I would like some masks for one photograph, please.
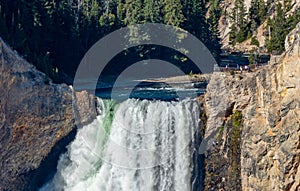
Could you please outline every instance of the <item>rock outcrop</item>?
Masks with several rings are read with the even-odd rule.
[[[251,38],[249,38],[243,42],[242,43],[238,43],[233,46],[230,44],[229,35],[231,29],[230,29],[233,23],[232,22],[232,17],[231,19],[232,14],[235,4],[236,0],[221,0],[219,4],[219,7],[221,11],[221,13],[219,21],[219,30],[222,49],[240,52],[249,52],[252,50],[258,48],[254,45],[251,45]],[[265,21],[254,31],[255,35],[252,35],[256,37],[259,42],[259,51],[262,52],[266,52],[266,42],[269,36],[267,34],[269,33],[267,25],[267,21]],[[268,7],[268,11],[271,17],[273,17],[275,13],[274,12],[276,4],[279,1],[271,0],[264,0],[265,2],[269,2],[270,6]],[[291,6],[292,4],[291,10],[286,14],[288,15],[292,15],[295,11],[299,9],[300,5],[300,0],[291,0]],[[251,6],[251,0],[244,0],[244,5],[247,12],[249,12],[249,10]]]
[[[94,99],[85,92],[74,93],[71,88],[66,85],[59,85],[53,84],[49,78],[39,71],[32,65],[28,63],[19,56],[13,51],[0,39],[0,136],[0,190],[16,191],[17,190],[31,190],[30,186],[34,180],[40,175],[37,170],[54,147],[60,140],[66,136],[79,125],[76,121],[80,121],[84,124],[90,122],[95,115],[92,105]],[[77,111],[76,116],[74,111]]]
[[[270,64],[260,69],[256,72],[239,74],[232,75],[228,73],[215,73],[211,78],[205,98],[206,111],[208,116],[206,132],[206,137],[208,137],[217,130],[217,134],[214,139],[210,141],[211,149],[207,152],[206,163],[206,190],[231,190],[266,191],[272,190],[277,191],[281,191],[285,190],[296,191],[300,190],[300,22],[295,29],[287,36],[286,45],[286,52],[280,57],[278,62]],[[237,186],[233,188],[231,184],[236,184]],[[241,119],[238,118],[240,112]]]

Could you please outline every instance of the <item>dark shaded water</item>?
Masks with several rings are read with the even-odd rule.
[[[123,82],[122,84],[118,84],[117,86],[113,86],[114,84],[109,82],[103,83],[105,82],[100,82],[97,87],[96,92],[97,97],[104,99],[112,99],[116,100],[121,101],[125,100],[129,98],[142,99],[155,100],[170,101],[181,100],[187,98],[195,98],[204,93],[208,82],[197,82],[193,83],[189,82],[175,83],[170,83],[170,84],[158,82],[141,82],[136,85],[135,86],[136,82],[128,80]]]

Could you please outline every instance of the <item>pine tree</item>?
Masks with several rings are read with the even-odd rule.
[[[238,13],[237,14],[237,25],[239,26],[239,30],[237,34],[237,41],[240,42],[244,42],[242,41],[246,40],[247,35],[247,31],[246,14],[246,9],[243,0],[237,0]]]
[[[144,3],[144,8],[143,10],[144,18],[146,22],[159,23],[163,21],[162,19],[162,15],[161,10],[162,2],[157,0],[145,0]]]
[[[213,26],[209,23],[211,22],[206,19],[207,8],[206,7],[206,2],[201,0],[183,0],[181,1],[182,7],[182,12],[183,16],[185,19],[184,21],[181,25],[181,27],[195,36],[203,42],[207,47],[214,55],[218,55],[220,52],[220,45],[218,35],[218,22],[215,22],[214,25],[215,29],[216,29],[214,33],[209,28]],[[218,20],[217,17],[215,21]]]
[[[231,27],[230,37],[230,41],[234,44],[237,42],[242,42],[247,39],[248,32],[246,18],[246,9],[243,0],[236,0],[235,3],[235,5],[233,9],[232,16],[231,18],[233,23]]]
[[[269,19],[269,25],[271,28],[271,39],[267,44],[268,51],[271,52],[275,50],[279,51],[283,51],[284,49],[284,44],[286,33],[286,20],[283,8],[282,7],[281,3],[278,3],[276,6],[276,15],[274,21],[270,21]]]
[[[229,36],[229,40],[232,45],[235,45],[236,44],[236,40],[237,36],[236,37],[237,32],[237,28],[235,23],[233,23],[230,28]]]
[[[259,8],[258,15],[260,22],[258,23],[259,25],[263,23],[266,19],[267,15],[267,7],[264,0],[259,0]]]
[[[260,23],[259,18],[259,5],[258,0],[252,0],[251,2],[251,6],[249,12],[250,28],[251,33],[253,34],[257,27]]]
[[[210,31],[212,32],[214,40],[215,39],[217,39],[219,35],[218,23],[220,18],[220,11],[219,4],[219,0],[212,0],[211,2],[211,6],[209,12],[209,17],[208,21],[210,25]]]
[[[287,19],[288,26],[287,31],[290,31],[295,28],[298,23],[299,23],[300,19],[300,9],[299,9],[295,11],[293,15],[290,15]]]
[[[202,41],[206,44],[213,54],[214,56],[217,60],[219,59],[218,56],[221,52],[221,48],[219,36],[219,21],[221,14],[221,12],[219,6],[219,0],[211,0],[211,6],[209,12],[209,17],[208,22],[207,20],[209,26],[209,30],[204,31],[205,36],[202,37],[207,39]],[[205,10],[205,5],[206,4],[202,3],[202,10]],[[203,26],[205,26],[207,22],[203,22]],[[205,15],[202,11],[202,15],[204,16]],[[208,39],[211,40],[211,42],[208,42]]]
[[[125,15],[124,24],[127,25],[142,23],[143,21],[143,5],[141,0],[126,0],[125,5],[124,3]]]
[[[164,23],[169,25],[176,26],[181,26],[185,20],[182,10],[183,7],[182,6],[180,0],[164,0]]]
[[[85,17],[89,20],[90,20],[94,17],[98,17],[100,9],[99,11],[99,5],[97,1],[98,0],[83,0],[82,7],[82,12]]]
[[[211,41],[213,41],[212,36],[213,36],[210,30],[209,31],[210,26],[206,19],[205,15],[207,11],[205,4],[202,0],[185,0],[183,4],[183,10],[184,16],[186,19],[182,26],[185,29],[194,35],[198,38],[205,44],[208,46],[213,45],[213,44],[218,45],[219,44]]]
[[[121,25],[121,20],[118,20],[118,18],[119,14],[121,19],[123,16],[123,5],[122,1],[119,1],[120,5],[118,7],[109,0],[105,0],[103,6],[102,13],[99,19],[99,23],[101,28],[102,33],[104,34],[108,33],[113,30],[113,28],[118,26]],[[114,7],[117,7],[116,11],[114,14]]]
[[[246,9],[244,3],[244,1],[242,0],[238,0],[236,1],[237,15],[237,23],[240,28],[246,28]]]
[[[117,9],[117,17],[120,22],[121,26],[122,25],[124,24],[125,14],[124,1],[122,0],[118,0]]]

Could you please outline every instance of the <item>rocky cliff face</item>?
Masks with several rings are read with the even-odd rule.
[[[236,74],[232,75],[228,73],[215,73],[212,77],[205,99],[206,110],[208,117],[206,133],[207,138],[213,132],[217,130],[218,132],[214,140],[210,141],[211,149],[207,152],[206,173],[206,190],[247,190],[252,191],[287,190],[296,191],[300,189],[300,95],[300,22],[295,29],[289,34],[286,41],[286,53],[281,56],[276,62],[264,67],[253,73]]]
[[[86,92],[74,93],[71,88],[66,85],[57,85],[52,83],[51,80],[42,73],[38,71],[14,52],[0,39],[0,136],[0,190],[30,190],[30,184],[41,175],[39,169],[45,158],[59,141],[70,133],[76,126],[75,114],[74,111],[78,111],[76,117],[81,117],[83,123],[89,122],[95,115],[94,110],[90,109],[94,101]],[[73,103],[72,104],[72,100],[77,100]]]
[[[219,27],[220,37],[223,50],[224,49],[228,49],[234,51],[248,52],[250,51],[254,48],[257,46],[251,45],[251,38],[248,39],[241,43],[237,43],[234,47],[229,43],[229,36],[230,28],[232,24],[232,17],[231,19],[232,13],[234,8],[235,0],[221,0],[219,5],[221,12],[220,18],[219,21]],[[260,44],[259,48],[260,46],[261,51],[265,51],[266,41],[268,37],[269,36],[265,36],[268,30],[267,23],[266,21],[259,26],[255,32],[255,35]],[[291,0],[291,3],[292,7],[288,14],[289,15],[293,14],[300,6],[300,0]],[[269,8],[268,6],[268,11],[272,13],[271,16],[272,17],[274,13],[273,12],[275,9],[275,4],[279,1],[271,0],[263,0],[266,2],[271,2],[271,6]],[[248,12],[251,6],[251,0],[244,0],[244,5],[246,9],[247,13]]]

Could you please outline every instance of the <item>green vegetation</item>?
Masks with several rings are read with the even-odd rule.
[[[212,36],[211,40],[217,44],[215,45],[218,45],[219,39],[219,34],[218,23],[221,15],[221,11],[219,5],[219,0],[210,0],[211,5],[209,11],[208,9],[209,15],[209,19],[208,17],[209,24],[209,28],[212,34]],[[218,50],[218,47],[213,48],[217,50]]]
[[[230,114],[226,118],[223,123],[223,124],[219,129],[219,133],[212,147],[208,152],[208,156],[211,157],[221,159],[219,160],[206,160],[206,180],[205,184],[207,189],[204,190],[215,190],[219,188],[225,188],[230,191],[241,190],[241,182],[240,175],[241,163],[240,159],[241,153],[241,137],[240,139],[243,123],[242,111],[235,111],[229,110]],[[226,177],[225,182],[219,177]]]
[[[267,42],[267,48],[269,52],[279,52],[284,51],[284,43],[286,35],[296,26],[300,19],[300,10],[298,9],[292,14],[288,14],[292,7],[291,0],[284,0],[281,2],[267,1],[267,3],[263,0],[252,0],[250,8],[247,14],[246,12],[244,2],[244,0],[236,0],[235,5],[231,14],[232,24],[230,28],[229,39],[232,44],[240,43],[250,38],[251,38],[251,44],[254,45],[259,46],[259,42],[256,37],[256,32],[257,28],[267,20],[268,29],[269,33],[266,34]],[[273,10],[272,2],[276,4],[275,10]]]
[[[47,0],[21,0],[11,1],[0,1],[0,36],[26,59],[32,63],[49,76],[56,82],[65,82],[72,83],[72,78],[83,56],[90,47],[102,37],[115,30],[125,26],[140,23],[152,22],[168,24],[181,27],[192,33],[201,40],[217,56],[220,51],[220,46],[217,31],[217,22],[219,15],[218,4],[218,0],[212,0],[215,5],[211,11],[213,17],[207,21],[205,15],[207,11],[206,5],[207,1],[195,0],[186,1],[176,0],[82,0],[63,0],[59,1]],[[165,55],[169,55],[174,53],[156,47],[147,54],[147,58],[151,58],[153,55],[162,54],[163,60]],[[143,57],[146,53],[145,47],[139,47],[135,49],[135,53]],[[129,58],[125,56],[128,60],[136,59],[131,55]],[[181,58],[178,60],[185,60]]]
[[[205,132],[207,124],[207,118],[208,118],[204,109],[203,108],[200,112],[200,132],[202,137],[206,136],[205,135]]]
[[[246,39],[247,35],[247,29],[246,12],[246,8],[243,0],[236,0],[234,6],[232,14],[231,13],[231,18],[233,22],[233,24],[231,27],[230,37],[230,41],[234,44],[238,42],[242,42]]]
[[[251,45],[256,45],[258,48],[260,46],[259,42],[255,36],[251,38]]]
[[[300,12],[299,8],[294,14],[287,14],[292,7],[291,0],[285,0],[281,2],[276,2],[276,8],[274,8],[274,1],[252,0],[250,10],[246,11],[244,0],[236,0],[232,13],[222,13],[219,0],[103,0],[62,0],[58,1],[48,0],[6,0],[0,2],[0,36],[26,59],[49,76],[56,82],[63,82],[72,83],[72,79],[81,60],[85,53],[93,44],[104,36],[115,30],[128,25],[150,22],[168,24],[181,27],[193,34],[206,45],[217,59],[220,52],[219,34],[218,26],[221,14],[229,14],[232,21],[230,28],[229,39],[233,45],[251,38],[251,44],[259,46],[255,30],[268,19],[268,31],[265,35],[268,39],[267,46],[268,52],[280,51],[284,50],[284,44],[285,36],[293,29],[300,19]],[[146,46],[141,46],[128,53],[121,53],[114,65],[126,60],[137,60],[141,58],[171,60],[183,65],[186,60],[183,56],[161,47],[151,47],[151,51]]]
[[[284,51],[284,44],[286,36],[296,25],[300,20],[300,11],[299,9],[293,14],[287,17],[287,13],[291,8],[291,4],[290,0],[286,0],[282,3],[284,4],[278,3],[277,3],[276,7],[275,18],[271,20],[272,19],[268,19],[268,24],[270,31],[270,39],[267,43],[267,48],[269,52],[277,52]]]
[[[238,130],[239,130],[240,126],[241,128],[242,122],[242,113],[241,111],[237,111],[231,116],[232,120],[232,125],[233,129]]]
[[[219,128],[219,134],[222,134],[224,130],[224,128],[226,127],[222,126]]]
[[[227,184],[230,185],[230,190],[240,190],[239,188],[241,183],[240,178],[240,152],[241,142],[240,135],[242,128],[243,119],[242,118],[242,112],[240,111],[236,111],[236,112],[232,114],[231,118],[228,125],[231,126],[231,134],[229,138],[229,142],[230,148],[229,153],[231,160],[230,159],[229,174],[230,175],[229,180],[232,184]]]
[[[281,6],[282,6],[279,2],[276,7],[276,15],[274,20],[272,22],[270,18],[268,21],[268,25],[270,26],[271,34],[270,33],[271,38],[267,45],[270,52],[274,51],[272,50],[284,51],[284,43],[285,37],[288,31],[286,31],[285,26],[286,26],[285,15],[284,11]]]
[[[232,44],[239,43],[240,43],[249,38],[254,34],[258,26],[262,24],[265,20],[267,16],[267,7],[264,1],[265,0],[253,0],[251,1],[251,5],[248,15],[246,12],[246,8],[243,0],[238,0],[235,2],[235,6],[232,13],[231,18],[233,22],[230,33],[230,40]]]
[[[255,53],[255,50],[252,50],[250,54],[248,59],[250,64],[250,65],[255,64],[257,63],[258,59],[257,53]]]

